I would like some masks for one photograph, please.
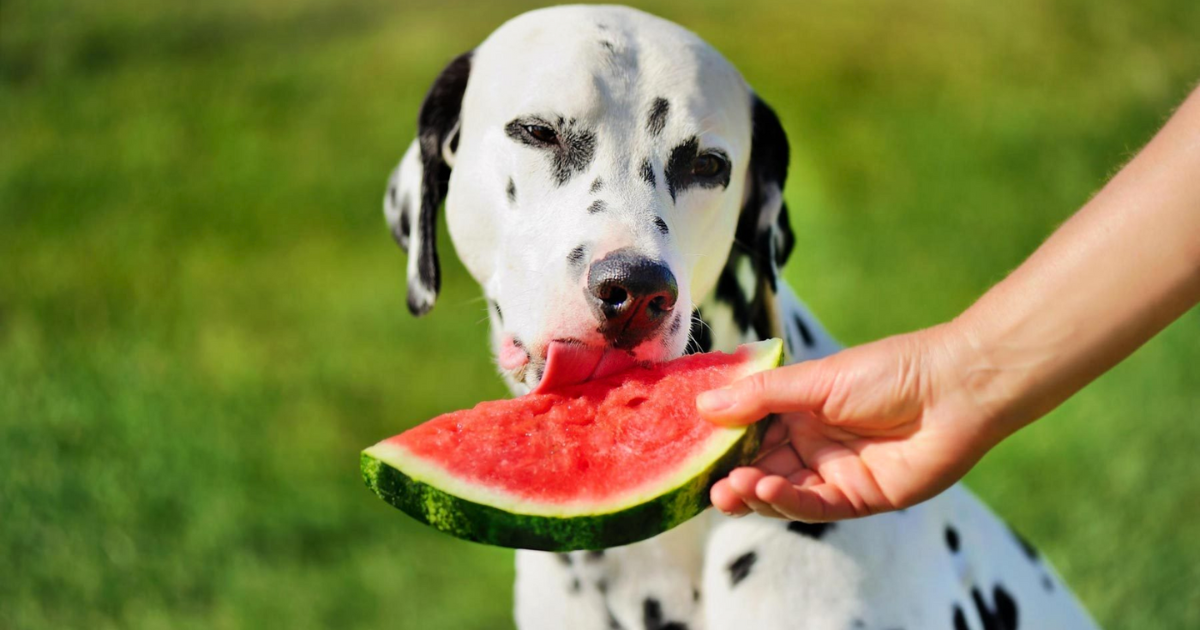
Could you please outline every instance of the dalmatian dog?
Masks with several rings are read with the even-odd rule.
[[[443,202],[453,246],[488,300],[492,351],[514,395],[611,373],[638,362],[654,362],[765,338],[784,338],[787,361],[802,361],[838,351],[838,346],[779,276],[794,243],[783,198],[790,149],[779,119],[727,60],[694,34],[670,22],[633,9],[610,6],[567,6],[532,11],[505,23],[475,49],[454,59],[437,77],[419,110],[417,135],[390,178],[383,209],[395,239],[407,252],[407,307],[418,316],[431,310],[440,287],[435,216]],[[1094,624],[1046,560],[961,486],[956,486],[922,505],[892,513],[830,524],[787,522],[750,515],[736,520],[711,511],[671,531],[641,543],[608,550],[562,554],[518,550],[514,617],[521,630],[731,630],[1012,630],[1093,628]]]

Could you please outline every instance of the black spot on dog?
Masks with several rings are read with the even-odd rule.
[[[643,603],[643,619],[645,627],[649,630],[652,628],[656,629],[662,626],[662,611],[660,602],[656,599],[652,598],[646,598]]]
[[[802,316],[796,315],[793,320],[796,325],[798,331],[805,346],[810,348],[815,345],[815,339],[810,329]]]
[[[718,280],[714,298],[729,306],[733,315],[734,322],[743,334],[753,330],[759,339],[766,339],[777,336],[767,303],[769,291],[764,288],[763,266],[755,263],[753,253],[743,252],[744,247],[736,241]],[[745,258],[751,259],[751,267],[757,278],[758,289],[753,296],[747,296],[739,280],[737,270]]]
[[[993,590],[993,597],[995,604],[995,609],[989,607],[978,588],[972,588],[971,595],[979,616],[983,623],[983,630],[1017,630],[1017,611],[1016,604],[1008,593],[998,584]]]
[[[1044,589],[1048,592],[1053,592],[1054,588],[1053,583],[1049,575],[1043,575],[1041,582]]]
[[[971,595],[978,614],[983,622],[985,630],[996,630],[993,620],[992,612],[984,601],[978,588],[972,588]]]
[[[699,154],[699,140],[694,136],[672,149],[664,172],[668,192],[674,202],[678,194],[692,187],[709,188],[723,188],[728,185],[730,177],[730,164],[721,152],[713,151],[709,152],[721,160],[721,169],[712,175],[699,175],[692,170]]]
[[[602,179],[598,177],[592,183],[589,189],[589,192],[594,194],[600,191],[603,187],[603,183]]]
[[[572,566],[573,560],[568,553],[558,553],[557,556],[558,560],[562,565],[567,566]]]
[[[574,175],[583,171],[589,166],[593,158],[595,150],[595,136],[591,132],[581,131],[576,133],[570,133],[565,136],[565,148],[556,153],[553,163],[553,169],[556,181],[561,186],[570,180]]]
[[[516,202],[516,192],[515,185],[514,181],[510,178],[507,183],[506,192],[508,198],[510,202]]]
[[[831,529],[836,525],[833,523],[808,523],[800,521],[793,521],[788,523],[787,527],[788,531],[807,537],[819,540]]]
[[[944,534],[946,545],[953,553],[957,553],[960,549],[960,539],[957,531],[953,526],[947,525]]]
[[[585,556],[585,560],[589,562],[596,562],[604,558],[605,554],[604,550],[592,550],[587,552]]]
[[[616,54],[615,46],[613,42],[606,40],[601,40],[600,43],[606,50],[610,55]]]
[[[734,321],[740,331],[745,332],[749,329],[751,322],[750,304],[739,283],[733,265],[733,255],[719,277],[715,295],[716,299],[730,306],[733,314]]]
[[[673,336],[677,334],[682,325],[682,312],[677,312],[670,325],[668,332],[668,336]]]
[[[692,593],[692,598],[693,602],[698,602],[700,598],[700,592],[698,588],[694,587],[693,586]]]
[[[606,209],[606,203],[602,200],[596,200],[591,204],[590,204],[587,210],[589,214],[596,214],[602,212]]]
[[[866,626],[865,622],[861,619],[854,619],[852,622],[852,628],[865,628]]]
[[[642,179],[649,184],[652,188],[656,187],[656,178],[653,167],[649,159],[642,162],[639,173]]]
[[[571,592],[575,593],[579,593],[582,587],[580,579],[577,577],[573,579],[571,585]]]
[[[967,624],[964,612],[960,606],[956,605],[954,607],[953,616],[954,630],[970,630]]]
[[[672,201],[676,200],[677,194],[684,186],[687,181],[691,166],[698,152],[698,140],[694,136],[672,149],[665,170],[665,177],[668,191]]]
[[[691,317],[691,322],[689,334],[689,342],[685,350],[685,354],[700,353],[708,352],[712,350],[713,345],[710,327],[703,320],[699,310],[693,310]]]
[[[735,559],[728,567],[730,574],[731,582],[731,586],[735,586],[745,579],[749,574],[757,559],[756,553],[752,551],[744,554]]]
[[[664,220],[660,217],[656,217],[654,220],[654,223],[659,230],[661,234],[665,235],[669,234],[669,228]]]
[[[409,200],[406,196],[401,202],[399,211],[400,215],[399,230],[396,239],[403,249],[407,252],[411,229],[411,205]]]
[[[652,102],[648,116],[646,126],[647,131],[653,138],[659,135],[664,131],[669,110],[669,104],[667,100],[659,96]]]
[[[603,579],[599,579],[596,583],[596,587],[598,592],[603,595],[607,594],[608,588],[608,584],[607,580]]]
[[[995,613],[1000,623],[1000,627],[1010,630],[1014,630],[1017,628],[1018,618],[1017,606],[1015,601],[1002,585],[997,585],[993,591],[993,598],[995,606]]]
[[[581,245],[571,250],[567,257],[568,262],[573,266],[581,264],[585,256],[586,252],[585,247]]]
[[[503,316],[501,308],[497,302],[491,302],[501,323],[503,323]]]
[[[519,118],[509,122],[505,127],[506,134],[513,140],[530,147],[546,151],[549,157],[551,173],[558,187],[564,185],[576,175],[586,170],[591,163],[596,150],[596,136],[591,130],[579,128],[575,119],[566,120],[559,115],[554,138],[550,141],[533,136],[527,127],[543,127],[552,128],[556,126],[538,118]]]
[[[688,630],[685,624],[677,622],[664,622],[661,604],[656,598],[646,598],[643,603],[643,623],[646,630]]]

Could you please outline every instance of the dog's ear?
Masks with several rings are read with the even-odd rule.
[[[435,80],[424,100],[418,116],[418,137],[410,145],[399,164],[390,176],[384,200],[384,213],[396,241],[408,254],[407,271],[407,307],[415,315],[423,315],[432,308],[440,288],[440,270],[436,239],[437,213],[448,191],[449,177],[458,144],[461,104],[470,73],[471,51],[452,60]]]
[[[778,273],[790,255],[794,244],[794,238],[783,197],[783,191],[789,163],[789,144],[781,123],[773,110],[755,95],[752,99],[752,138],[750,162],[748,167],[745,200],[736,231],[737,242],[748,251],[760,276],[767,280],[771,289],[775,290]]]

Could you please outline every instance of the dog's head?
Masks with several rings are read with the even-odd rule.
[[[385,213],[396,240],[408,253],[408,307],[416,315],[430,311],[441,284],[435,234],[437,210],[444,200],[455,250],[488,297],[494,349],[503,372],[516,391],[580,380],[614,371],[634,361],[661,361],[681,355],[688,345],[694,305],[713,290],[735,244],[770,283],[792,247],[782,195],[789,147],[776,115],[750,91],[737,70],[699,37],[672,23],[632,9],[617,7],[560,7],[527,13],[504,24],[476,49],[453,60],[437,78],[426,97],[418,116],[418,135],[392,175],[384,201]]]

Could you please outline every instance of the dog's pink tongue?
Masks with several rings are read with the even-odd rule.
[[[590,377],[603,358],[604,350],[599,348],[591,348],[586,346],[553,341],[548,345],[545,370],[541,380],[532,393],[542,393],[546,391],[582,382]]]
[[[541,380],[531,393],[538,394],[551,390],[614,374],[629,368],[637,363],[628,353],[554,341],[550,343],[547,351],[546,368]]]
[[[597,379],[602,378],[625,371],[637,365],[637,363],[631,355],[625,352],[609,350],[604,353],[605,354],[590,377],[592,379]]]

